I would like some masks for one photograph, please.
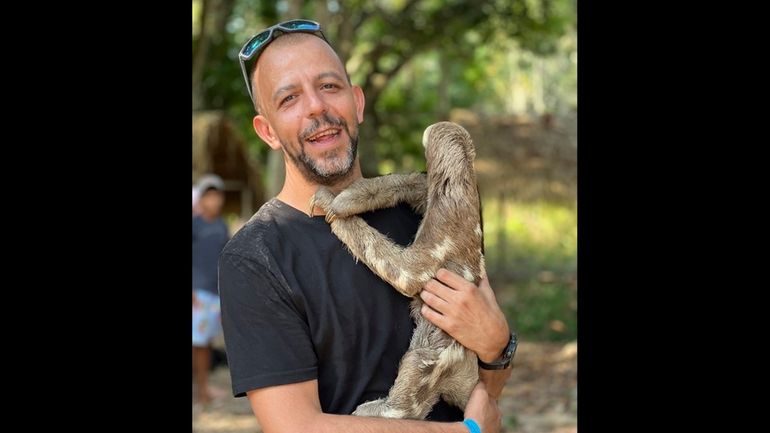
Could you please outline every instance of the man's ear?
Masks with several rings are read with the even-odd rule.
[[[360,86],[354,85],[352,87],[354,99],[356,106],[356,111],[357,119],[359,124],[363,123],[364,119],[365,97],[362,89]]]
[[[267,143],[273,150],[277,150],[281,148],[281,144],[274,132],[268,121],[266,117],[260,114],[253,118],[253,127],[255,131],[261,139]]]

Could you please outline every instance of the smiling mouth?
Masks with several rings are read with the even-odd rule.
[[[312,135],[305,140],[312,143],[318,143],[327,141],[336,138],[340,134],[341,130],[340,128],[329,128]]]

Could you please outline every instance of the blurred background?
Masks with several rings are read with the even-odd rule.
[[[327,38],[341,55],[354,83],[364,88],[366,107],[359,148],[364,176],[426,170],[421,139],[426,126],[440,120],[451,120],[469,129],[477,149],[476,167],[482,199],[486,261],[491,283],[513,329],[517,331],[522,342],[517,352],[514,371],[501,400],[504,432],[576,432],[577,381],[577,0],[315,0],[272,1],[260,0],[192,0],[193,183],[202,173],[215,172],[225,180],[226,200],[223,215],[233,234],[265,201],[277,193],[283,182],[282,154],[272,151],[258,138],[250,123],[254,113],[236,56],[241,46],[252,34],[279,21],[292,18],[307,18],[320,22]],[[193,429],[198,432],[260,432],[246,400],[227,397],[205,408],[193,408]],[[229,378],[221,340],[217,344],[211,382],[229,390]]]

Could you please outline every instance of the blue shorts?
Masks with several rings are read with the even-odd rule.
[[[221,331],[220,310],[220,303],[219,296],[205,290],[195,289],[194,291],[198,304],[197,306],[193,306],[192,313],[192,336],[192,345],[199,347],[208,346],[214,338],[218,336]]]

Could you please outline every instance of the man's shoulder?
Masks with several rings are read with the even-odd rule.
[[[271,200],[262,205],[260,208],[241,229],[236,232],[226,245],[223,251],[223,255],[228,254],[247,257],[264,252],[275,239],[276,235],[276,229],[280,216],[280,211]]]

